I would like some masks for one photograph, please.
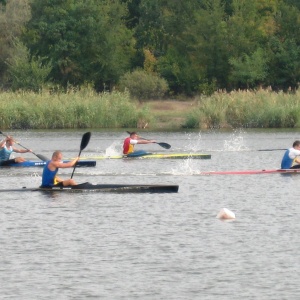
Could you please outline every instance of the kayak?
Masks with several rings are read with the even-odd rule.
[[[256,170],[228,171],[215,171],[201,172],[197,175],[242,175],[261,174],[295,174],[299,173],[300,175],[300,169],[274,169],[266,170],[262,169],[264,170]]]
[[[104,156],[106,155],[100,156],[91,156],[85,158],[87,159],[96,159],[100,160],[105,159],[211,159],[211,155],[209,154],[195,153],[176,153],[170,154],[154,153],[150,153],[145,155],[139,156],[135,156],[129,157],[131,156],[122,155]],[[83,156],[81,159],[85,159]]]
[[[7,167],[42,167],[46,165],[46,161],[29,161],[31,160],[20,163],[14,163],[7,166],[0,166],[0,168]],[[81,161],[81,160],[77,162],[76,167],[95,167],[96,165],[96,161],[89,160],[85,160]],[[69,162],[68,160],[64,160],[63,162]]]
[[[118,184],[92,184],[88,182],[80,184],[74,186],[62,187],[54,187],[44,188],[40,187],[36,188],[29,188],[25,187],[17,189],[0,189],[0,192],[15,192],[13,191],[19,192],[28,191],[35,192],[33,191],[52,192],[92,192],[115,193],[178,193],[179,185],[154,185]]]

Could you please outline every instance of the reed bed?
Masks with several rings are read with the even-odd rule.
[[[234,91],[230,93],[218,92],[207,98],[199,98],[197,108],[188,115],[184,127],[193,128],[220,128],[224,127],[241,128],[298,128],[300,125],[300,90],[293,93],[274,92],[269,90],[260,90],[258,91]]]
[[[192,105],[184,109],[176,109],[164,108],[164,100],[156,101],[156,109],[151,109],[151,102],[141,104],[133,100],[128,93],[115,92],[98,94],[88,87],[78,90],[70,90],[64,93],[60,92],[43,91],[39,93],[29,92],[0,92],[0,128],[5,129],[55,129],[90,128],[159,128],[159,118],[163,115],[167,120],[164,125],[165,129],[174,129],[176,126],[190,128],[300,128],[300,90],[293,93],[274,92],[269,90],[249,91],[234,91],[230,93],[219,91],[209,97],[198,97],[192,101]]]
[[[121,128],[138,127],[139,123],[144,122],[150,122],[151,118],[150,114],[146,107],[138,110],[137,105],[130,97],[128,93],[120,93],[116,92],[99,94],[90,89],[85,89],[78,91],[69,91],[66,93],[52,93],[48,91],[39,93],[27,92],[4,92],[0,93],[0,116],[1,128],[6,129],[57,129],[80,128]]]

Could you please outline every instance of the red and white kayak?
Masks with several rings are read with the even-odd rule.
[[[300,169],[272,169],[266,170],[262,169],[264,170],[253,170],[229,171],[208,171],[200,172],[199,175],[243,175],[262,174],[295,174],[299,173],[300,175]]]

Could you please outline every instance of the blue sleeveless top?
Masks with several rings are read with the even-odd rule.
[[[289,152],[291,151],[287,150],[286,151],[283,157],[281,164],[281,169],[289,169],[292,165],[293,161],[294,160],[289,157]]]
[[[5,161],[9,160],[10,156],[13,151],[12,147],[9,147],[9,150],[5,145],[0,151],[0,161]]]
[[[56,170],[52,171],[48,168],[50,161],[47,161],[47,162],[43,170],[42,179],[42,187],[50,187],[54,185],[54,179],[58,171],[58,167]]]

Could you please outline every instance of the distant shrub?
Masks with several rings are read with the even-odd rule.
[[[166,80],[154,74],[147,73],[143,70],[136,70],[130,73],[126,73],[120,80],[119,88],[123,91],[128,90],[131,96],[139,100],[143,100],[156,99],[162,98],[168,90],[168,85]]]

